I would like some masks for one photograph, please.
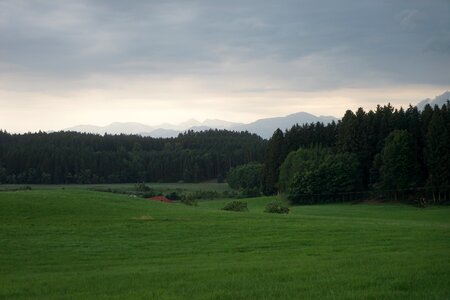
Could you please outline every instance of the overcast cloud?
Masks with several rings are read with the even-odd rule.
[[[450,0],[324,1],[38,1],[0,0],[0,127],[12,131],[59,129],[82,123],[103,125],[115,121],[134,121],[151,124],[167,121],[176,122],[191,118],[219,118],[248,123],[258,118],[304,111],[316,114],[341,116],[346,109],[362,106],[368,109],[388,101],[397,105],[413,104],[424,98],[432,98],[450,88]]]

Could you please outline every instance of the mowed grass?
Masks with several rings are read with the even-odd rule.
[[[293,207],[290,215],[278,215],[263,213],[264,205],[273,198],[248,199],[249,213],[228,212],[219,210],[228,200],[204,201],[197,207],[160,203],[121,195],[81,190],[65,190],[0,192],[0,299],[450,299],[450,207],[431,207],[423,209],[398,204],[384,205],[360,205],[342,204]]]

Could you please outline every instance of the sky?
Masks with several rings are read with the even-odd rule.
[[[342,116],[346,110],[361,107],[368,110],[389,102],[396,106],[414,104],[425,98],[433,98],[450,89],[450,0],[444,0],[314,0],[188,1],[128,1],[108,0],[44,1],[0,0],[0,128],[13,132],[62,129],[80,124],[106,125],[112,122],[137,122],[153,125],[165,122],[178,123],[194,117],[202,122],[206,118],[248,123],[260,118],[285,115],[302,111],[318,115]]]

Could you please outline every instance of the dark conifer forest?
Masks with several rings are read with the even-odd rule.
[[[286,193],[292,202],[301,203],[305,202],[312,203],[345,199],[359,197],[370,197],[374,195],[362,192],[373,191],[385,191],[390,198],[405,197],[421,198],[426,197],[435,202],[442,202],[449,199],[450,179],[450,117],[449,102],[441,107],[427,105],[422,112],[415,107],[397,109],[388,104],[367,112],[360,108],[355,112],[348,110],[339,122],[325,125],[319,123],[295,126],[285,132],[276,131],[268,143],[263,174],[263,191],[267,194],[278,192]]]
[[[411,106],[406,109],[393,107],[389,104],[367,112],[360,108],[355,112],[348,110],[339,122],[327,124],[317,123],[296,125],[286,131],[276,130],[268,142],[255,134],[222,130],[212,130],[200,132],[189,131],[174,138],[153,138],[134,135],[99,135],[71,132],[12,134],[0,130],[0,183],[23,184],[48,184],[142,182],[194,182],[224,178],[231,168],[251,163],[262,163],[260,179],[252,180],[258,182],[258,189],[265,194],[285,193],[293,203],[316,202],[312,196],[317,196],[318,201],[343,199],[340,195],[368,191],[393,191],[394,199],[399,195],[412,194],[417,198],[419,189],[426,189],[427,195],[438,203],[449,198],[450,174],[450,111],[449,102],[441,107],[428,105],[421,111]],[[233,182],[239,182],[238,172],[233,175]],[[258,170],[252,167],[250,174]]]
[[[98,135],[69,132],[46,133],[42,132],[17,135],[0,132],[0,183],[14,183],[70,184],[136,182],[196,182],[225,176],[226,172],[232,167],[254,161],[262,161],[266,142],[256,135],[243,132],[239,133],[220,130],[212,130],[203,132],[189,131],[175,138],[159,139],[134,135]]]

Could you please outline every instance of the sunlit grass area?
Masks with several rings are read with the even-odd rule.
[[[263,213],[265,204],[273,200],[271,196],[244,200],[248,203],[249,212],[228,212],[220,209],[230,200],[201,201],[196,208],[178,203],[167,204],[115,194],[67,188],[63,189],[0,192],[0,299],[284,299],[447,299],[450,295],[450,207],[428,207],[424,209],[398,204],[341,204],[291,207],[291,214],[285,215]]]

